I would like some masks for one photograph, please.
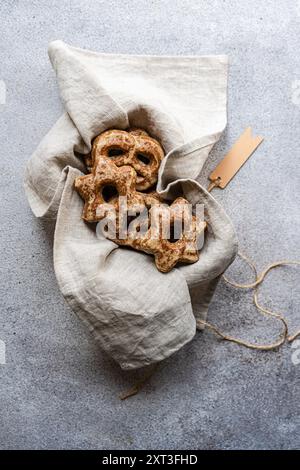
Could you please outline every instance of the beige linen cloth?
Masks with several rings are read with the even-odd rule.
[[[208,307],[220,276],[233,260],[237,250],[237,243],[233,226],[225,212],[211,195],[195,181],[212,147],[219,137],[226,124],[227,78],[227,56],[186,57],[168,57],[117,55],[97,53],[72,47],[60,41],[53,41],[49,47],[49,56],[56,75],[65,112],[42,141],[27,164],[25,176],[25,189],[30,206],[36,216],[56,219],[54,246],[54,267],[60,289],[69,305],[93,333],[103,349],[125,369],[139,368],[164,359],[179,349],[195,335],[197,317],[205,320]],[[205,216],[209,226],[199,261],[195,264],[178,266],[166,275],[158,271],[151,256],[118,246],[109,240],[97,238],[94,227],[81,220],[83,202],[73,188],[74,178],[86,171],[81,154],[89,154],[92,138],[110,128],[125,129],[132,126],[142,127],[161,142],[166,153],[160,169],[157,190],[168,200],[181,194],[191,202],[205,204]]]

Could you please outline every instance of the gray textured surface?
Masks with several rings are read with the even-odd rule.
[[[22,188],[22,176],[25,162],[61,112],[54,74],[48,61],[46,50],[49,40],[61,39],[74,45],[106,52],[162,54],[197,54],[226,53],[230,56],[229,109],[228,127],[221,141],[211,155],[206,171],[210,170],[248,124],[265,137],[265,142],[226,190],[215,194],[225,207],[236,225],[241,247],[262,268],[271,260],[299,256],[299,136],[300,100],[293,88],[300,79],[300,2],[288,0],[266,1],[121,1],[0,1],[1,22],[0,77],[7,86],[7,103],[0,105],[1,177],[1,308],[0,339],[6,343],[6,365],[0,365],[1,385],[0,391],[1,409],[0,448],[108,448],[113,449],[146,448],[259,449],[300,448],[299,365],[293,365],[291,358],[293,350],[289,344],[277,352],[255,352],[219,341],[208,332],[198,334],[194,341],[168,360],[139,395],[125,402],[119,402],[118,393],[131,385],[139,374],[123,372],[99,350],[81,324],[66,305],[58,290],[52,266],[52,248],[53,226],[34,219],[27,205]],[[252,305],[250,293],[233,290],[221,282],[210,310],[210,320],[232,334],[255,340],[274,338],[279,330],[274,322],[260,318]],[[299,321],[299,272],[294,268],[285,268],[270,275],[261,291],[268,305],[286,312],[294,329]],[[237,278],[250,274],[237,262],[229,271]]]

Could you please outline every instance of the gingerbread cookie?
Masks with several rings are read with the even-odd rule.
[[[177,263],[194,263],[199,260],[198,241],[200,236],[204,231],[207,224],[203,221],[197,221],[196,217],[190,213],[190,205],[186,199],[179,197],[169,206],[160,202],[152,203],[149,213],[149,217],[145,227],[145,222],[136,222],[137,218],[131,222],[131,230],[125,239],[117,238],[113,240],[118,244],[132,247],[137,250],[142,251],[155,256],[155,263],[159,271],[166,273],[170,271]],[[138,228],[147,228],[143,232]]]
[[[89,222],[95,222],[104,219],[112,210],[116,216],[115,229],[114,234],[106,234],[108,238],[120,245],[124,245],[154,255],[157,268],[163,272],[169,272],[178,262],[193,263],[199,259],[197,244],[198,236],[205,230],[206,222],[199,222],[189,211],[189,202],[183,198],[178,198],[169,206],[163,203],[156,193],[143,193],[136,191],[137,176],[135,170],[129,166],[117,167],[109,157],[102,156],[95,165],[91,174],[75,178],[75,188],[85,201],[82,218]],[[119,196],[125,197],[126,207],[125,215],[121,208]],[[181,228],[175,237],[171,233],[176,226]]]
[[[148,189],[154,185],[157,181],[159,167],[164,156],[163,149],[157,140],[149,136],[147,132],[141,129],[130,130],[128,131],[113,129],[105,132],[96,137],[93,142],[91,155],[87,162],[90,169],[95,168],[103,156],[109,158],[119,167],[127,165],[131,166],[137,172],[136,189],[141,192]]]

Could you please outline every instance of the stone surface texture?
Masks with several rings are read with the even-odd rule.
[[[47,47],[50,40],[59,39],[76,46],[111,53],[187,55],[228,54],[230,59],[228,98],[228,125],[221,140],[211,154],[200,180],[206,185],[206,176],[245,128],[251,124],[255,133],[265,136],[265,141],[224,192],[216,189],[215,196],[225,207],[235,224],[242,250],[255,261],[260,270],[273,260],[299,257],[300,207],[299,182],[300,63],[300,1],[284,0],[223,0],[71,1],[52,0],[16,1],[2,0],[0,6],[0,76],[2,93],[0,103],[1,177],[1,233],[0,340],[6,347],[6,364],[0,364],[1,410],[0,447],[5,449],[294,449],[300,446],[299,364],[297,360],[300,344],[287,345],[275,352],[252,351],[219,340],[208,331],[198,333],[195,339],[163,364],[140,394],[124,402],[119,400],[118,394],[131,386],[144,371],[125,373],[98,348],[84,327],[67,306],[58,289],[53,269],[52,255],[53,223],[36,220],[28,207],[22,186],[24,166],[34,149],[62,112],[55,77],[47,57]],[[258,314],[251,302],[251,292],[233,289],[221,281],[210,308],[209,320],[228,333],[253,341],[272,341],[280,331],[277,323]],[[276,310],[285,312],[293,331],[299,326],[299,270],[291,267],[272,272],[259,292],[264,303]],[[252,276],[250,270],[238,261],[229,270],[233,279],[246,281]],[[6,87],[6,103],[3,95]]]

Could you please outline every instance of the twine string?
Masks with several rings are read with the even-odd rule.
[[[219,187],[221,180],[221,179],[222,178],[218,177],[212,180],[211,181],[207,189],[208,192],[211,192],[215,187]]]
[[[132,388],[123,392],[119,395],[120,400],[125,400],[139,393],[139,392],[144,386],[151,378],[157,370],[160,364],[161,363],[155,363],[153,364],[148,366],[148,368],[143,377],[134,384]]]
[[[261,344],[261,345],[242,340],[231,336],[221,331],[215,326],[204,320],[197,320],[197,327],[202,329],[199,325],[204,325],[214,332],[218,336],[225,340],[233,342],[251,349],[264,350],[266,351],[276,349],[287,341],[290,342],[294,341],[300,334],[300,329],[293,334],[289,336],[289,329],[287,320],[283,314],[269,309],[261,305],[258,300],[258,286],[262,284],[265,279],[267,274],[273,269],[279,267],[287,265],[300,265],[300,261],[291,261],[285,260],[276,262],[271,264],[259,275],[257,275],[257,271],[252,261],[240,252],[237,254],[246,261],[248,265],[252,268],[256,276],[255,282],[247,284],[240,284],[228,279],[227,277],[223,275],[223,279],[230,285],[236,288],[245,289],[254,289],[253,298],[253,302],[257,309],[265,315],[270,316],[274,318],[282,323],[282,331],[278,339],[274,342],[270,344]]]
[[[226,283],[236,288],[243,289],[254,289],[253,296],[253,302],[258,311],[267,316],[272,317],[282,323],[282,331],[278,339],[274,342],[270,344],[255,344],[229,335],[221,331],[214,325],[206,321],[198,319],[197,324],[198,329],[202,329],[201,326],[205,326],[215,333],[215,334],[223,339],[251,349],[262,350],[266,351],[275,349],[287,342],[293,342],[300,334],[300,329],[290,336],[289,331],[288,322],[283,314],[269,309],[261,305],[258,300],[258,288],[264,281],[268,273],[272,270],[279,267],[290,265],[300,265],[300,261],[296,260],[284,260],[275,262],[268,265],[259,275],[255,265],[247,256],[240,252],[238,252],[238,256],[244,260],[250,267],[255,275],[255,281],[247,284],[241,284],[229,279],[223,274],[223,278]],[[212,181],[208,188],[209,192],[220,184],[218,181]]]

